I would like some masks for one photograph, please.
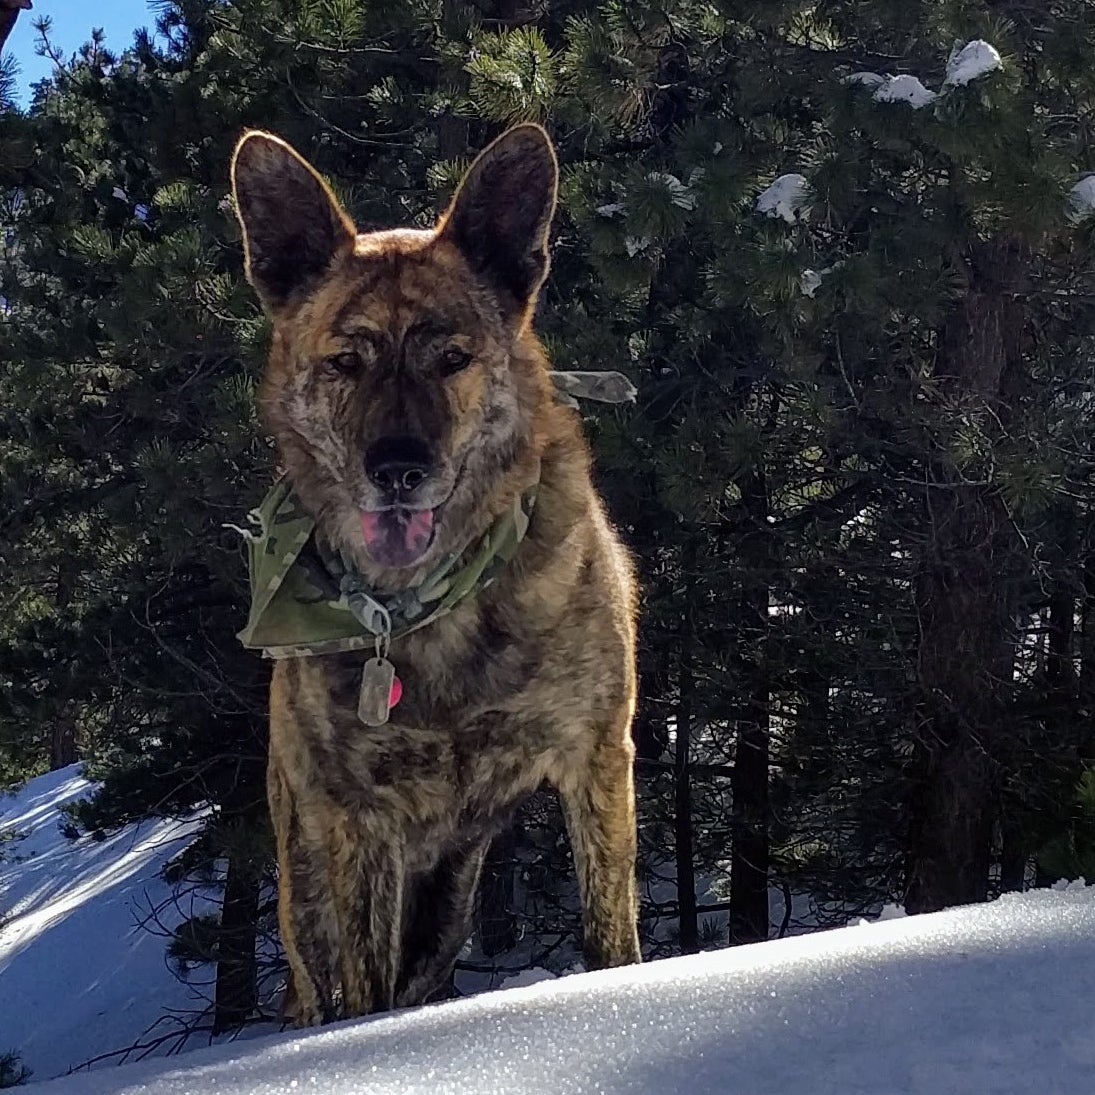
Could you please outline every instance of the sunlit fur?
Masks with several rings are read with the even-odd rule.
[[[420,571],[384,571],[370,558],[361,541],[360,511],[382,506],[384,499],[365,474],[363,456],[370,444],[392,433],[420,434],[433,443],[441,464],[418,502],[432,507],[443,504],[432,549],[420,562],[427,571],[438,557],[485,528],[517,488],[535,478],[538,447],[536,424],[551,398],[543,351],[527,326],[517,339],[504,324],[490,293],[477,283],[458,251],[431,232],[395,231],[358,236],[355,247],[317,291],[290,310],[276,323],[270,362],[261,391],[262,418],[299,493],[333,543],[345,550],[372,581],[391,588],[416,582]],[[365,359],[362,378],[344,377],[321,366],[323,359],[352,348]],[[453,377],[444,377],[438,363],[444,350],[453,345],[473,354],[471,364]]]
[[[366,727],[355,716],[362,654],[290,659],[276,663],[272,682],[269,797],[278,845],[280,927],[292,973],[294,1017],[306,1024],[426,1001],[445,980],[471,928],[472,903],[485,848],[521,798],[547,781],[561,793],[582,893],[585,955],[590,968],[639,961],[634,880],[635,825],[630,724],[634,706],[634,589],[631,568],[590,483],[589,453],[577,414],[554,401],[545,355],[529,324],[547,264],[546,236],[555,200],[556,163],[544,131],[524,125],[501,137],[477,162],[436,230],[357,234],[324,183],[290,147],[268,134],[245,134],[233,160],[233,183],[247,250],[248,274],[272,320],[273,341],[261,395],[262,415],[295,491],[317,520],[320,535],[346,552],[373,584],[390,589],[411,584],[443,553],[479,536],[531,483],[540,482],[536,508],[517,557],[491,586],[448,616],[393,644],[390,656],[403,683],[403,698],[386,726]],[[438,507],[434,543],[413,568],[380,567],[362,541],[361,513],[384,502],[364,472],[363,456],[372,442],[397,431],[424,435],[436,447],[437,465],[417,504]],[[466,368],[445,377],[439,355],[454,344],[472,355]],[[359,375],[348,376],[324,363],[351,349],[362,357]]]

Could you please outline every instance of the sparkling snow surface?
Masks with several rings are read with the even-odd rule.
[[[756,210],[773,218],[780,217],[789,223],[795,223],[799,212],[807,203],[806,191],[807,181],[803,175],[796,173],[788,173],[780,176],[759,195],[756,201]]]
[[[953,51],[947,63],[944,84],[961,86],[1001,68],[1002,60],[998,51],[988,42],[981,40],[972,40],[962,47]]]
[[[1095,1011],[1090,1000],[1095,977],[1095,890],[1077,887],[1004,898],[992,904],[904,918],[622,969],[575,976],[304,1034],[278,1036],[48,1083],[36,1089],[43,1095],[495,1095],[592,1095],[597,1092],[636,1095],[868,1095],[1046,1095],[1095,1091]]]
[[[936,97],[936,93],[925,87],[917,77],[907,74],[902,74],[888,79],[877,88],[872,97],[875,101],[890,103],[905,102],[914,109],[919,109],[931,103]]]

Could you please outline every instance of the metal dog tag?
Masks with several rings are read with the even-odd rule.
[[[386,723],[389,717],[395,672],[393,664],[384,657],[379,656],[366,660],[363,671],[358,708],[358,718],[365,724],[371,726],[380,726]]]

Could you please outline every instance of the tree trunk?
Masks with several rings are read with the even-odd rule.
[[[1095,553],[1089,553],[1084,561],[1083,590],[1079,644],[1078,675],[1077,679],[1078,709],[1086,730],[1079,744],[1080,757],[1085,760],[1095,759],[1095,732],[1090,715],[1095,708]]]
[[[513,911],[514,899],[514,879],[516,852],[515,829],[509,825],[493,839],[486,857],[480,889],[479,922],[479,937],[481,949],[486,956],[493,957],[514,947],[518,941]]]
[[[1028,858],[1022,833],[1018,826],[1010,824],[1005,817],[1002,832],[1002,846],[1000,860],[1000,893],[1020,892],[1024,889],[1026,869]]]
[[[931,480],[924,493],[924,535],[913,589],[920,633],[917,668],[919,698],[914,783],[911,800],[906,908],[913,914],[987,899],[994,811],[999,800],[999,760],[1007,752],[1015,636],[1013,609],[1017,594],[1017,549],[1010,518],[996,488],[966,481],[947,459],[934,457],[927,463]],[[971,415],[1006,422],[1008,409],[1001,397],[1015,380],[1022,354],[1023,308],[1014,290],[1023,266],[1019,249],[1002,244],[982,247],[969,274],[969,289],[944,333],[936,374],[942,391],[969,406]]]
[[[57,712],[53,720],[50,733],[50,770],[55,771],[75,763],[79,759],[76,743],[76,707],[72,697],[75,691],[73,682],[74,670],[71,664],[59,673],[55,684],[58,690],[57,699]],[[70,607],[76,575],[71,562],[66,559],[59,565],[55,590],[55,603],[57,611],[62,614]],[[0,0],[1,9],[6,0]]]
[[[1054,583],[1049,603],[1048,646],[1046,669],[1047,686],[1054,706],[1059,702],[1067,706],[1071,697],[1074,677],[1073,650],[1075,611],[1075,599],[1069,585],[1060,579]]]
[[[909,912],[923,912],[987,899],[992,817],[1001,724],[1008,716],[1006,699],[1011,683],[1001,672],[1008,636],[1008,586],[1001,553],[1004,519],[998,501],[977,488],[954,487],[951,496],[935,507],[936,530],[931,547],[936,557],[924,568],[917,586],[920,643],[918,669],[921,700],[917,747],[919,775],[910,807],[911,862],[906,905]]]
[[[685,588],[684,613],[681,625],[680,664],[674,766],[675,844],[681,954],[695,953],[699,948],[699,941],[693,846],[691,790],[689,763],[693,717],[694,683],[694,626],[693,607],[697,560],[696,536],[692,533],[686,543],[682,555]]]
[[[215,988],[213,1033],[217,1034],[239,1027],[254,1013],[258,1003],[257,994],[256,933],[261,880],[253,862],[243,853],[229,855],[219,935],[219,955]]]
[[[659,651],[659,664],[655,665],[640,663],[639,674],[639,692],[636,712],[632,726],[632,736],[636,749],[637,758],[647,760],[658,760],[664,755],[669,743],[669,736],[663,707],[655,704],[655,700],[662,700],[668,694],[671,676],[670,669],[670,647],[666,642]]]
[[[744,690],[731,780],[733,833],[730,880],[729,941],[731,945],[764,941],[769,935],[769,837],[768,806],[769,751],[769,683],[767,673],[767,639],[769,624],[769,540],[767,483],[762,469],[745,476],[741,484],[743,508],[748,522],[741,543],[741,665]]]
[[[78,759],[76,745],[74,717],[69,709],[71,705],[67,705],[53,721],[50,738],[50,770],[55,771],[75,763]]]

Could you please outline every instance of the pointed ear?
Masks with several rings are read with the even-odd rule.
[[[548,134],[537,124],[521,124],[508,130],[479,155],[465,176],[439,226],[439,238],[452,242],[463,254],[475,271],[497,292],[507,312],[523,313],[534,298],[548,271],[548,234],[557,196],[558,166]]]
[[[247,276],[267,311],[277,311],[298,293],[317,281],[328,269],[337,254],[353,250],[355,229],[328,187],[313,168],[287,143],[268,133],[249,130],[239,141],[231,162],[231,178],[237,211],[243,231]]]

